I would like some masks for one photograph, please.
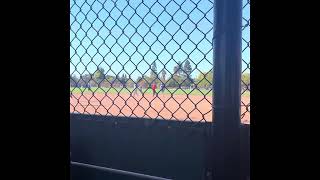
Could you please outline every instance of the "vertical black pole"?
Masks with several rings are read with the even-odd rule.
[[[242,0],[216,0],[215,13],[215,17],[214,52],[214,95],[213,99],[214,105],[213,132],[213,180],[236,180],[241,179],[240,154],[240,109],[241,93],[240,89],[241,77],[241,40],[242,4]]]

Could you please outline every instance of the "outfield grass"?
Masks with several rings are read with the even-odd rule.
[[[158,89],[157,88],[157,92],[163,94],[183,95],[187,94],[192,95],[203,95],[212,96],[212,91],[203,89],[200,90],[198,89],[191,90],[189,89],[184,90],[180,89],[166,89],[163,93]],[[133,88],[107,88],[103,87],[101,88],[93,87],[90,89],[96,93],[103,93],[107,92],[111,94],[115,94],[120,93],[127,94],[132,92],[133,90]],[[71,86],[70,90],[72,93],[91,92],[86,88],[72,88]],[[146,94],[152,94],[152,90],[150,89],[143,89],[143,92]],[[244,96],[250,96],[250,92],[246,92],[245,94],[244,92]]]
[[[166,90],[162,93],[159,89],[155,90],[159,93],[166,94],[183,95],[183,94],[198,95],[207,94],[211,96],[212,95],[212,91],[206,90],[196,90],[196,89],[192,91],[191,90],[173,89]],[[111,94],[115,94],[120,93],[127,94],[133,91],[135,89],[131,88],[102,88],[92,87],[91,90],[97,93],[103,93],[107,92]],[[72,93],[90,92],[87,88],[70,88],[70,91],[74,92]],[[152,94],[152,90],[150,89],[143,89],[142,91],[146,94]]]

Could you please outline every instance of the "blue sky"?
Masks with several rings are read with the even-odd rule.
[[[196,69],[192,74],[194,78],[200,71],[205,72],[209,70],[213,67],[212,61],[213,57],[212,41],[213,35],[213,7],[212,0],[157,0],[125,0],[77,0],[71,2],[71,9],[70,20],[71,24],[70,39],[71,44],[70,51],[71,68],[70,69],[71,74],[77,75],[95,71],[98,65],[104,68],[108,75],[113,75],[120,73],[131,74],[131,78],[135,79],[142,74],[150,75],[150,64],[156,60],[157,64],[158,72],[165,67],[167,71],[172,72],[176,62],[181,61],[190,60],[192,67]],[[248,64],[250,60],[250,49],[248,48],[243,51],[243,58]],[[244,29],[243,36],[246,40],[250,40],[250,27]],[[249,19],[250,13],[250,6],[244,8],[244,18]],[[246,70],[247,65],[243,63],[243,70]],[[243,50],[247,43],[243,40]],[[246,24],[245,19],[242,24]]]

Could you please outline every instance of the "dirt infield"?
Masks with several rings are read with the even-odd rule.
[[[169,95],[159,94],[157,98],[149,94],[143,95],[138,95],[133,97],[128,94],[119,94],[121,95],[114,94],[94,93],[94,97],[92,93],[84,93],[83,95],[79,94],[74,94],[70,99],[70,112],[104,115],[151,118],[156,118],[172,120],[180,120],[209,122],[212,121],[212,96],[205,96],[192,95],[188,97],[185,95]],[[242,123],[250,124],[250,113],[246,111],[244,105],[241,109],[241,114],[245,113],[242,119]],[[247,105],[250,101],[250,97],[242,97],[242,101]]]

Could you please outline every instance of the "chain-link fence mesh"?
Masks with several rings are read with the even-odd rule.
[[[172,120],[194,121],[203,122],[212,121],[212,100],[213,58],[214,4],[213,0],[81,0],[71,0],[70,21],[70,44],[70,112],[79,113],[131,117],[156,118]],[[243,78],[242,118],[247,119],[249,112],[248,95],[250,95],[250,85]],[[248,72],[250,61],[250,56],[243,56],[243,75]],[[243,54],[248,53],[250,39],[243,35]],[[250,30],[250,18],[243,16],[243,32]],[[244,10],[250,6],[248,1],[243,6]]]
[[[209,0],[166,0],[130,1],[120,0],[116,1],[106,0],[79,0],[71,2],[71,32],[71,82],[71,112],[118,116],[156,118],[179,120],[212,121],[212,84],[213,54],[212,50],[213,28],[213,2]]]
[[[242,85],[242,92],[241,109],[241,116],[242,122],[246,123],[250,123],[250,0],[243,0],[242,31],[242,81],[241,85]]]

